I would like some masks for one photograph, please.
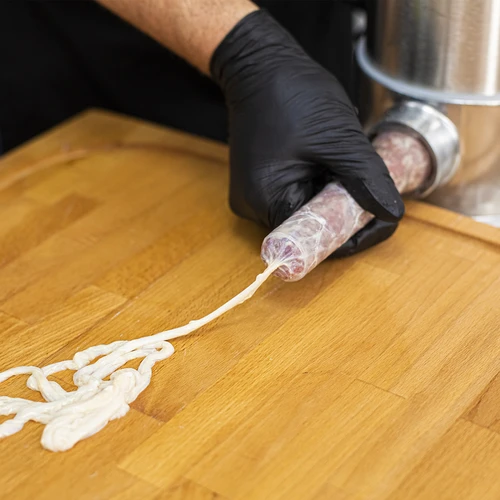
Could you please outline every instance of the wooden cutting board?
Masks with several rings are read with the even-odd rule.
[[[394,238],[373,250],[344,261],[325,262],[302,281],[290,285],[273,278],[251,300],[192,337],[173,341],[177,353],[155,368],[152,384],[137,401],[129,414],[64,454],[53,454],[40,448],[41,425],[29,423],[21,433],[0,442],[0,496],[5,498],[140,499],[499,499],[500,491],[500,231],[421,203],[408,203],[408,214]],[[264,268],[258,255],[264,231],[232,215],[227,206],[227,148],[157,126],[94,110],[79,116],[0,160],[0,371],[21,364],[42,365],[67,358],[87,346],[152,334],[206,314],[246,286]],[[21,378],[0,385],[1,395],[33,397]]]

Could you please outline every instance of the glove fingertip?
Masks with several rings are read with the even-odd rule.
[[[388,222],[376,219],[375,219],[353,236],[333,253],[331,254],[330,258],[345,258],[366,250],[389,239],[394,234],[398,227],[398,222]]]
[[[346,258],[351,256],[355,254],[357,245],[356,235],[352,237],[334,252],[330,256],[330,258],[337,259]]]
[[[342,181],[346,188],[360,206],[365,210],[371,213],[381,220],[389,222],[397,222],[403,218],[405,211],[404,203],[392,180],[388,178],[383,181],[379,179],[374,180],[370,179],[365,179],[353,180],[346,182]]]

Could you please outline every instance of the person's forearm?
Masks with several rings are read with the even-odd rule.
[[[95,0],[99,3],[147,34],[208,75],[210,60],[214,51],[233,27],[245,16],[258,8],[254,3],[248,0]]]

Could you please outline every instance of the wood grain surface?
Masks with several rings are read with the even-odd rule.
[[[499,499],[500,491],[500,231],[422,203],[412,202],[396,236],[383,245],[348,260],[325,262],[300,282],[289,284],[273,278],[247,303],[190,337],[173,341],[177,353],[155,367],[152,383],[125,418],[110,423],[103,431],[63,454],[48,453],[40,446],[41,426],[29,423],[21,433],[0,442],[0,497],[12,499],[339,499],[451,499]],[[265,231],[232,215],[227,206],[227,149],[220,145],[139,121],[91,110],[0,159],[0,371],[21,364],[43,364],[67,358],[87,346],[152,334],[204,315],[239,291],[263,269],[258,253]],[[33,397],[21,377],[0,385],[0,395]]]

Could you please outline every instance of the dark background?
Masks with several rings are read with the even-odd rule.
[[[100,107],[138,117],[225,142],[227,133],[226,113],[221,92],[209,79],[146,36],[90,0],[0,0],[0,153],[12,148],[81,111],[90,107]],[[311,56],[336,75],[354,99],[355,83],[352,60],[351,7],[358,2],[336,0],[265,0],[255,2],[267,10],[293,34]]]

